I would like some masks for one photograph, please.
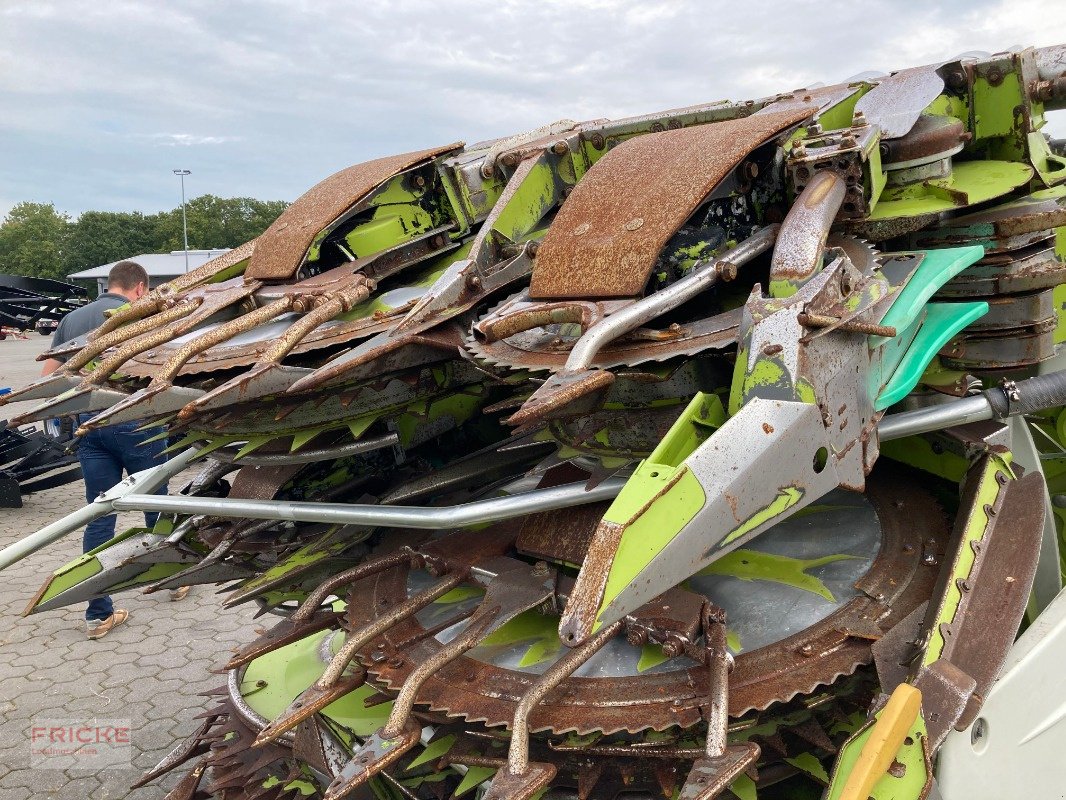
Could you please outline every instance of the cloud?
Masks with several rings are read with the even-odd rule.
[[[237,136],[212,136],[196,135],[185,133],[156,133],[149,136],[157,145],[168,146],[181,146],[186,147],[204,145],[214,145],[240,141],[244,138]]]
[[[949,58],[967,50],[1000,51],[1016,43],[1041,46],[1066,41],[1066,19],[1059,0],[949,0],[927,5],[899,0],[785,0],[757,3],[709,3],[696,0],[393,0],[389,3],[355,3],[345,0],[173,0],[165,4],[136,0],[38,0],[0,5],[0,162],[7,195],[75,208],[156,209],[174,207],[173,150],[180,147],[189,191],[290,200],[333,171],[369,158],[460,140],[479,141],[529,130],[561,118],[615,118],[717,100],[755,98],[819,82],[832,83],[868,69],[885,71]],[[1066,135],[1066,120],[1055,121],[1057,135]]]

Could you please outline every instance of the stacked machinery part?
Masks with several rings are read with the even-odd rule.
[[[174,457],[0,553],[2,567],[116,509],[161,511],[154,529],[134,528],[47,578],[26,613],[39,613],[120,589],[225,584],[224,608],[251,604],[278,622],[218,660],[226,675],[202,724],[142,782],[181,770],[172,798],[582,798],[908,799],[1012,796],[1011,773],[1060,792],[1062,759],[1036,760],[1044,741],[1064,742],[1063,727],[1022,691],[1066,641],[1059,548],[1066,492],[1066,321],[1066,157],[1046,132],[1047,115],[1066,108],[1066,46],[974,55],[841,84],[611,121],[563,122],[471,147],[458,142],[356,165],[324,180],[291,205],[262,236],[116,310],[96,332],[44,354],[67,358],[61,370],[4,398],[39,402],[15,422],[77,415],[82,431],[132,419],[164,428]],[[200,472],[177,496],[151,490],[192,462]],[[1066,702],[1060,682],[1045,678],[1048,708]]]

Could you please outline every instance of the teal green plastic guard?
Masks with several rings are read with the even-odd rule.
[[[971,302],[967,303],[931,303],[926,306],[926,315],[912,343],[875,402],[875,410],[880,411],[902,400],[916,386],[930,361],[951,338],[964,328],[987,313],[989,308],[987,302]]]
[[[980,244],[955,248],[924,250],[924,259],[879,323],[902,331],[912,324],[934,293],[964,269],[984,257],[984,249]],[[871,337],[870,345],[876,347],[885,341],[885,337]]]

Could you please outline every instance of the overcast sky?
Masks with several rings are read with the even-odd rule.
[[[969,50],[999,51],[1014,46],[1066,43],[1066,0],[808,1],[655,2],[651,0],[391,0],[283,0],[248,2],[237,0],[0,0],[0,216],[18,201],[52,202],[71,215],[87,209],[157,211],[181,202],[175,168],[191,169],[186,193],[292,200],[321,178],[343,167],[373,157],[460,140],[472,142],[534,128],[557,119],[615,118],[719,99],[747,99],[821,82],[833,83],[870,68],[884,71],[946,59]],[[1066,135],[1065,110],[1053,122],[1056,135]]]

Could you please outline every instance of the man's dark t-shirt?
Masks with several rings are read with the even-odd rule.
[[[130,302],[127,298],[117,293],[105,292],[94,301],[80,308],[75,309],[63,317],[52,338],[52,348],[93,331],[105,321],[105,312],[117,308]]]

